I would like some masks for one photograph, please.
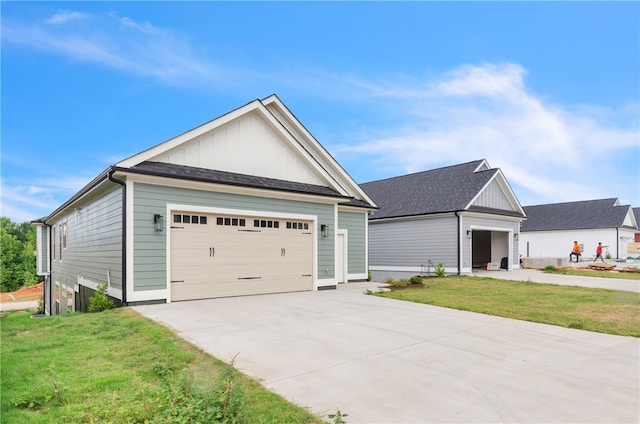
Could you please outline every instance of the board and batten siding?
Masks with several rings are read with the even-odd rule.
[[[397,275],[391,272],[384,276],[385,270],[406,272],[405,276],[415,275],[420,272],[422,266],[427,266],[429,260],[435,265],[442,261],[446,269],[457,269],[458,265],[457,224],[457,217],[453,216],[415,219],[381,222],[369,221],[369,263],[376,279]]]
[[[514,211],[513,207],[507,198],[504,191],[500,186],[498,182],[494,179],[480,194],[477,199],[473,203],[474,206],[491,208],[501,210]]]
[[[321,224],[327,224],[334,228],[334,205],[271,198],[228,193],[224,193],[136,182],[133,186],[134,229],[133,234],[134,264],[133,291],[161,290],[166,288],[167,265],[166,260],[166,235],[171,223],[171,217],[165,216],[167,204],[176,204],[242,210],[311,215],[317,216],[317,227],[315,231],[319,234]],[[318,279],[333,279],[335,274],[333,239],[318,237],[317,253]],[[156,232],[153,227],[153,214],[164,215],[165,225],[164,231]]]
[[[38,275],[46,275],[50,270],[49,256],[50,248],[50,242],[49,235],[50,231],[48,226],[42,225],[38,225],[36,228],[37,245],[38,249],[37,256],[37,266],[36,270]]]
[[[367,274],[366,251],[366,223],[368,216],[366,212],[360,213],[338,211],[338,227],[339,229],[348,231],[348,270],[349,274]]]
[[[76,210],[68,213],[52,224],[53,230],[53,259],[51,264],[52,280],[67,287],[74,287],[80,276],[99,284],[105,284],[109,282],[109,288],[122,292],[122,231],[123,221],[122,188],[118,187]],[[60,234],[61,228],[66,224],[66,248],[62,248]]]

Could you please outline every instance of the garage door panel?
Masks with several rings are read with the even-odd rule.
[[[270,293],[309,290],[313,290],[313,256],[311,222],[301,222],[289,223],[285,220],[277,220],[268,218],[226,217],[199,214],[198,223],[183,223],[171,226],[171,284],[172,300],[179,300]],[[206,225],[202,224],[202,216],[206,216]],[[190,212],[179,212],[182,217]]]

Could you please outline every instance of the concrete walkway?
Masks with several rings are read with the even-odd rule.
[[[38,300],[32,301],[26,301],[4,302],[0,303],[0,312],[5,311],[18,311],[23,310],[34,309],[34,310],[38,308]]]
[[[640,416],[640,343],[638,338],[607,335],[364,295],[364,289],[378,287],[372,283],[352,283],[335,290],[215,299],[133,307],[137,311],[175,330],[178,334],[221,360],[228,361],[235,357],[235,366],[243,372],[258,379],[268,388],[324,417],[338,409],[349,415],[346,420],[351,423],[636,423]]]
[[[496,271],[480,270],[472,272],[475,276],[518,281],[528,281],[532,282],[565,285],[581,286],[595,288],[601,288],[618,290],[636,292],[640,293],[640,281],[636,280],[590,277],[586,277],[545,273],[544,271],[533,269],[519,269],[511,271]]]

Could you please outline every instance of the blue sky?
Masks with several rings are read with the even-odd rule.
[[[249,102],[275,93],[358,183],[485,158],[491,166],[501,168],[522,205],[617,197],[624,204],[640,205],[640,2],[257,2],[2,2],[1,113],[1,214],[19,222],[44,217],[111,164],[197,126]]]

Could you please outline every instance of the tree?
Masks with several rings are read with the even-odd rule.
[[[32,285],[38,283],[42,278],[36,275],[36,260],[34,253],[36,248],[35,244],[35,228],[28,221],[18,225],[5,217],[0,217],[0,291],[6,292],[16,290],[25,285]]]

